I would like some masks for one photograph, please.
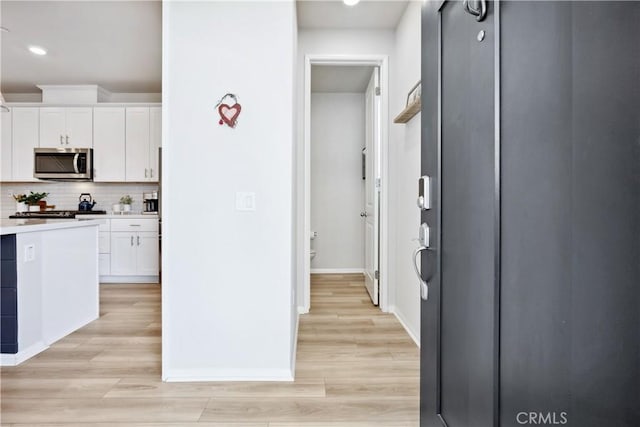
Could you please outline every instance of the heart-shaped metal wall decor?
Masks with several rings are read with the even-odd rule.
[[[237,96],[231,93],[226,93],[221,99],[216,106],[220,116],[219,125],[227,124],[230,128],[235,128],[237,123],[237,119],[240,114],[241,110],[241,105],[237,101]],[[233,99],[234,103],[232,106],[224,102],[227,97]]]

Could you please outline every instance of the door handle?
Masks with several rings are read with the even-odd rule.
[[[80,154],[78,153],[77,152],[74,156],[73,161],[73,165],[75,173],[78,174],[79,172],[79,158]]]
[[[427,280],[422,279],[422,274],[417,264],[419,255],[424,251],[428,251],[433,249],[424,246],[420,246],[414,251],[413,256],[413,263],[415,272],[420,282],[420,288],[421,298],[426,301],[428,298],[429,291],[428,282],[433,277],[429,273]]]
[[[479,9],[472,8],[469,4],[469,0],[463,0],[463,7],[466,12],[476,17],[477,21],[479,22],[485,19],[487,11],[487,4],[486,0],[480,0],[476,2],[479,3]]]
[[[360,216],[365,218],[368,217],[368,213],[365,211],[364,211],[360,213]]]

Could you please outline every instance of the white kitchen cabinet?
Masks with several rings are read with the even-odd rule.
[[[137,275],[137,258],[138,246],[136,246],[136,233],[130,232],[111,232],[111,275]]]
[[[67,148],[89,148],[93,147],[93,108],[87,107],[42,107],[40,110],[40,136],[39,143],[40,147],[56,148],[60,147]]]
[[[25,182],[37,181],[34,177],[33,167],[34,161],[34,148],[38,147],[39,141],[39,108],[16,107],[12,107],[12,181]]]
[[[150,178],[151,181],[158,181],[159,177],[158,175],[160,166],[158,153],[161,146],[162,132],[162,107],[150,107],[150,150],[149,154]]]
[[[132,107],[126,109],[126,181],[139,182],[158,182],[158,148],[161,142],[161,107]]]
[[[98,239],[99,265],[99,276],[107,276],[111,274],[110,259],[111,247],[110,220],[106,219],[99,227]],[[95,218],[101,219],[99,215],[96,215]]]
[[[125,107],[101,107],[94,109],[93,118],[93,137],[94,159],[94,182],[118,182],[125,181],[125,167],[126,163],[125,158],[126,154],[125,143]]]
[[[157,277],[159,273],[159,252],[158,219],[112,219],[110,237],[110,276],[147,276]]]
[[[0,165],[0,181],[10,181],[12,178],[12,111],[2,111],[0,114],[1,118]]]

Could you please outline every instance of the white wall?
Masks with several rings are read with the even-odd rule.
[[[11,194],[27,194],[31,191],[36,192],[46,192],[50,194],[45,199],[49,205],[55,205],[57,210],[78,210],[79,197],[81,193],[90,193],[97,203],[93,209],[111,211],[112,205],[119,202],[120,197],[128,194],[133,198],[132,211],[138,212],[143,210],[143,193],[155,191],[159,188],[157,184],[130,183],[104,183],[82,182],[42,182],[18,183],[6,182],[0,183],[0,218],[6,218],[16,212],[16,206]]]
[[[292,348],[295,316],[292,311],[293,253],[292,219],[293,147],[293,90],[295,59],[295,6],[293,2],[163,2],[163,379],[170,381],[292,379]],[[237,127],[233,129],[219,125],[215,104],[227,92],[238,94],[242,109]],[[257,210],[245,212],[235,210],[236,192],[255,192]]]
[[[370,55],[388,55],[391,63],[394,61],[395,41],[394,32],[390,30],[301,30],[298,35],[297,80],[297,100],[296,107],[298,111],[304,111],[304,64],[306,55],[343,55],[347,56]],[[304,146],[304,114],[299,114],[297,120],[296,151],[296,162],[298,169],[295,191],[296,195],[296,208],[298,212],[304,212],[304,161],[305,157]],[[304,215],[297,215],[296,232],[296,246],[301,250],[297,250],[297,264],[302,266],[306,255],[303,250],[305,246]],[[304,272],[301,268],[297,273],[297,283],[298,287],[297,298],[299,307],[305,307],[305,281]]]
[[[365,143],[365,99],[363,93],[312,93],[311,98],[311,213],[311,230],[319,233],[311,245],[318,253],[311,263],[312,272],[362,271],[364,267],[364,243],[363,220],[359,214],[363,210],[364,184],[362,177],[361,153]]]
[[[402,322],[414,340],[419,343],[420,333],[420,298],[418,280],[413,269],[412,252],[419,244],[411,240],[418,237],[418,229],[420,222],[420,210],[416,207],[417,191],[417,180],[420,175],[421,137],[421,117],[420,113],[406,124],[392,124],[390,129],[390,157],[389,161],[390,181],[390,254],[391,278],[395,292],[392,299],[393,311]],[[390,114],[393,119],[405,106],[407,92],[421,79],[421,2],[414,1],[410,3],[403,16],[395,34],[396,55],[392,67],[390,107]]]

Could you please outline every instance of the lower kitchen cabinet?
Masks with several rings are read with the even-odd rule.
[[[158,222],[157,218],[143,218],[139,219],[118,218],[107,220],[107,224],[102,227],[99,234],[99,246],[100,274],[102,282],[157,282],[159,273],[159,245]]]
[[[158,234],[153,232],[111,232],[111,275],[143,276],[158,275],[159,263],[159,253]]]

